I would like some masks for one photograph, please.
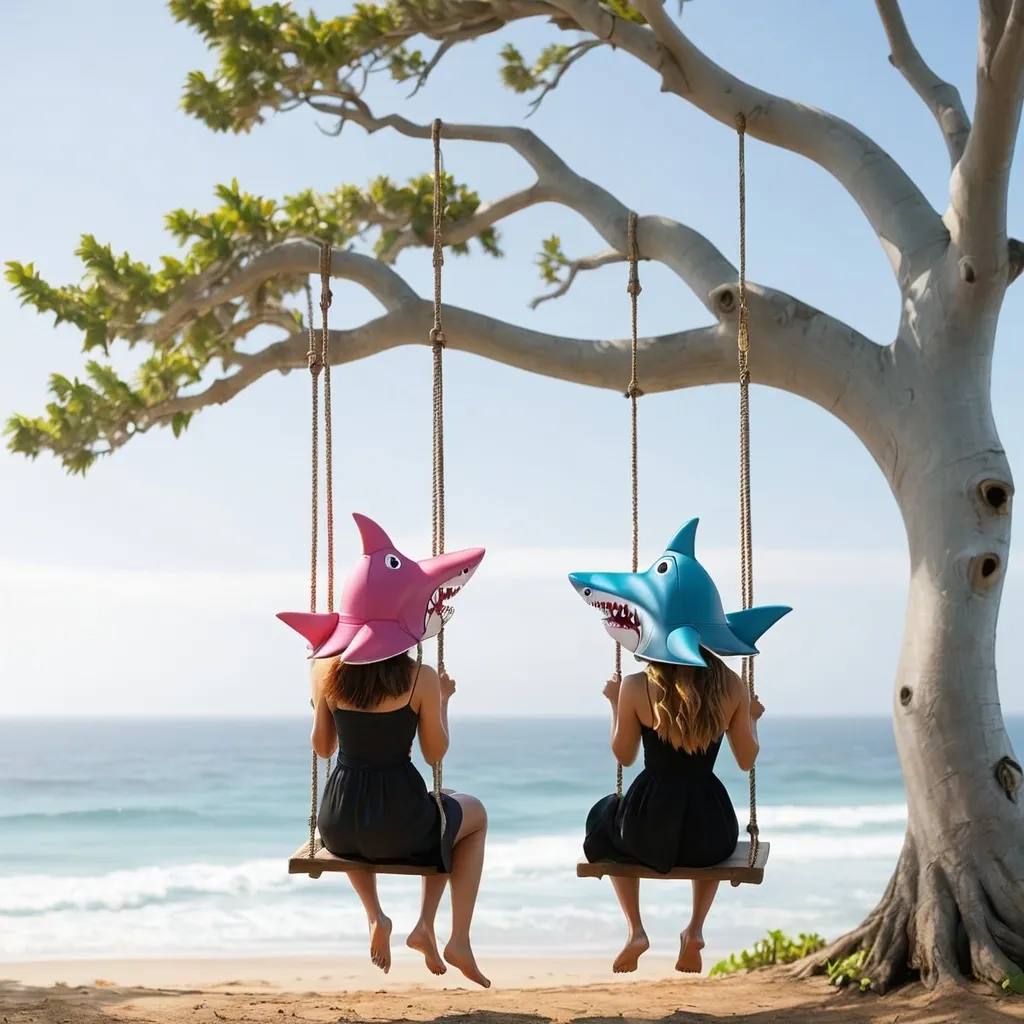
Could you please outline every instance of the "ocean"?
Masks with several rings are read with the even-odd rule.
[[[0,721],[0,960],[112,957],[343,955],[366,950],[366,919],[344,876],[289,877],[285,859],[306,837],[309,802],[309,721],[299,719]],[[625,930],[609,882],[575,878],[585,814],[592,803],[615,787],[606,719],[509,720],[452,718],[452,749],[445,763],[445,785],[477,794],[488,807],[491,837],[474,928],[478,956],[609,956],[620,946]],[[901,847],[907,809],[889,720],[777,720],[767,716],[760,725],[762,753],[758,763],[759,822],[772,851],[762,886],[723,887],[705,928],[709,955],[718,956],[748,946],[772,927],[835,936],[868,913],[883,891]],[[656,951],[670,954],[689,913],[688,883],[651,881],[640,887],[646,922]],[[400,933],[416,920],[419,879],[381,878],[382,901]],[[742,829],[747,819],[746,779],[723,747],[718,769],[736,804]],[[1008,721],[1016,749],[1024,749],[1024,718]],[[439,918],[439,936],[447,927],[447,900]]]

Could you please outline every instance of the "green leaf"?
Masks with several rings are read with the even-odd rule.
[[[1024,971],[1009,975],[1002,982],[1002,989],[1006,992],[1019,995],[1024,995]]]
[[[172,421],[172,431],[175,438],[177,438],[187,429],[193,414],[189,412],[179,412],[174,414]]]

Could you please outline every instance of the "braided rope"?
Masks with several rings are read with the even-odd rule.
[[[752,607],[754,586],[750,471],[749,346],[746,259],[745,116],[739,113],[736,119],[738,135],[740,264],[739,269],[738,361],[739,372],[740,486],[741,580],[742,604],[744,609]],[[752,868],[759,852],[759,829],[757,819],[756,790],[756,769],[752,766],[749,773],[749,822],[747,828],[750,839],[749,864]],[[755,700],[753,658],[747,655],[742,662],[742,678],[747,687],[751,701]]]
[[[323,369],[323,406],[324,428],[326,516],[327,565],[327,612],[334,612],[335,559],[334,540],[333,436],[328,311],[332,301],[331,281],[332,247],[329,242],[321,242],[319,267],[321,286],[321,348],[320,359]],[[325,769],[325,781],[331,776],[331,758],[327,757]]]
[[[630,211],[627,234],[627,247],[629,266],[629,279],[627,288],[631,302],[631,377],[626,394],[630,401],[630,461],[632,516],[632,572],[638,572],[639,540],[638,476],[638,434],[637,399],[642,393],[639,387],[637,375],[638,361],[638,297],[642,289],[640,284],[638,271],[637,214]],[[616,644],[615,659],[615,677],[621,685],[622,673],[622,653],[620,644]],[[623,792],[623,765],[617,762],[616,779],[616,793],[621,799]]]
[[[330,612],[334,607],[334,547],[332,430],[328,312],[332,299],[330,284],[332,249],[328,243],[321,243],[319,269],[321,284],[321,339],[318,353],[313,322],[312,290],[306,282],[308,345],[307,358],[312,387],[311,476],[310,612],[315,613],[317,609],[318,585],[319,470],[319,396],[318,377],[322,369],[324,376],[324,431],[327,553],[327,605]],[[309,855],[312,859],[317,853],[317,829],[319,758],[314,750],[311,760],[311,799],[309,820]],[[330,775],[331,761],[328,757],[325,778]]]
[[[436,556],[444,552],[445,532],[444,439],[443,402],[443,355],[445,340],[442,323],[442,268],[444,260],[442,231],[445,196],[442,179],[441,134],[442,120],[434,119],[432,126],[433,159],[432,256],[434,275],[433,325],[429,335],[432,352],[433,464],[431,527],[432,537],[432,554]],[[447,825],[442,796],[443,766],[439,760],[433,767],[433,790],[440,814],[441,835],[442,841]],[[437,636],[437,670],[439,675],[444,674],[444,627],[443,622]]]
[[[319,398],[318,377],[320,365],[316,347],[313,319],[312,293],[307,282],[306,288],[307,302],[307,324],[309,339],[309,348],[307,352],[307,361],[311,379],[312,409],[311,440],[311,528],[309,605],[311,613],[315,613],[317,605],[318,551],[319,498]],[[314,749],[311,761],[311,799],[309,819],[309,857],[313,858],[317,851],[316,842],[318,786],[318,756]]]

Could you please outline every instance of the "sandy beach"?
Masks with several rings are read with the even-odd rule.
[[[430,1022],[434,1024],[620,1024],[624,1021],[695,1024],[726,1020],[741,1024],[988,1024],[1024,1020],[1024,1000],[974,988],[930,993],[915,985],[881,998],[831,988],[822,980],[796,983],[778,972],[716,979],[674,976],[669,960],[650,958],[634,976],[614,977],[603,960],[505,960],[486,963],[494,984],[490,990],[470,989],[454,971],[439,979],[429,978],[415,960],[400,956],[386,977],[363,960],[326,958],[54,961],[0,964],[0,1024],[108,1024],[112,1022],[277,1022],[283,1019],[313,1022]]]

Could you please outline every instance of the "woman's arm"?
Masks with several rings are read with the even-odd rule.
[[[646,685],[646,677],[643,673],[626,676],[620,685],[611,680],[604,691],[612,704],[612,718],[611,749],[618,763],[628,767],[635,762],[641,743],[641,724],[637,710],[639,706],[638,695],[647,696],[641,692],[641,687]]]
[[[334,723],[334,716],[324,694],[324,683],[328,674],[314,662],[311,675],[313,714],[313,730],[309,738],[317,757],[330,758],[338,748],[338,731]]]
[[[427,763],[433,765],[441,761],[447,752],[449,745],[447,687],[444,693],[436,670],[426,665],[420,667],[413,697],[413,709],[418,715],[418,732],[421,751]]]
[[[759,752],[759,743],[757,733],[757,721],[763,713],[763,707],[756,698],[752,706],[747,685],[735,673],[730,671],[730,676],[732,687],[736,694],[737,706],[727,729],[729,743],[737,763],[742,771],[751,771]]]

